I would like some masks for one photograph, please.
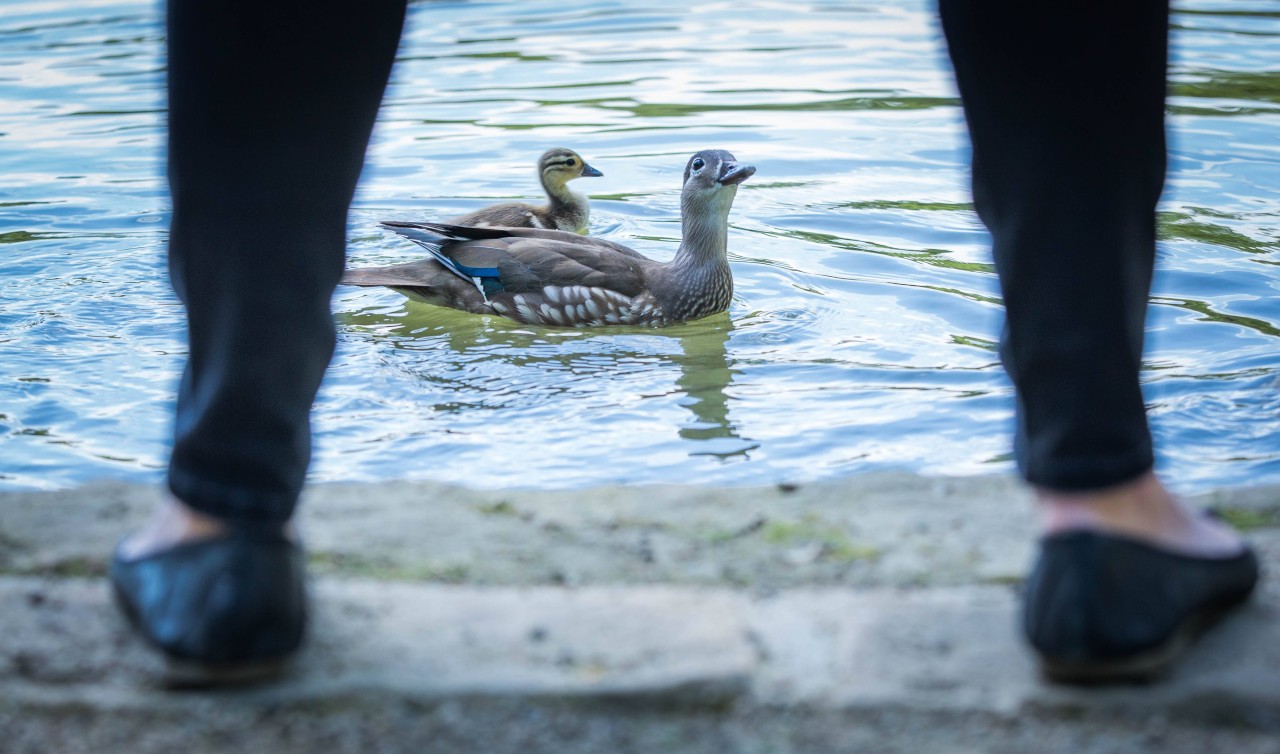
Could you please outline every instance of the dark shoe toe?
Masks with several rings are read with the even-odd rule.
[[[1258,563],[1251,549],[1229,558],[1199,558],[1167,552],[1131,539],[1092,532],[1071,532],[1045,538],[1024,595],[1024,630],[1050,680],[1085,683],[1150,680],[1166,670],[1207,627],[1250,595],[1258,579]]]
[[[221,679],[245,680],[274,670],[300,646],[306,623],[306,602],[303,555],[299,547],[280,535],[237,531],[226,537],[189,543],[135,560],[112,559],[109,575],[119,604],[136,629],[171,660],[171,667],[181,668],[182,685],[198,685],[203,674],[211,684]]]

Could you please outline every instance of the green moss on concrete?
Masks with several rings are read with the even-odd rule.
[[[765,523],[760,530],[760,536],[766,543],[782,546],[798,546],[817,543],[823,547],[819,557],[823,559],[845,562],[876,559],[880,553],[876,547],[854,543],[847,531],[838,525],[827,522],[814,514],[807,514],[796,520],[773,520]]]
[[[1215,508],[1216,513],[1238,530],[1247,531],[1265,528],[1280,527],[1280,505],[1257,508],[1243,508],[1225,507]]]
[[[314,575],[330,575],[386,581],[424,582],[457,584],[466,583],[471,575],[470,567],[461,563],[402,563],[386,558],[327,552],[312,552],[309,556],[309,566]]]
[[[510,502],[504,500],[500,500],[492,503],[482,504],[475,507],[481,513],[486,515],[503,516],[520,516],[521,512],[514,507]]]
[[[1010,574],[1002,574],[1000,575],[995,575],[980,579],[978,583],[986,584],[996,586],[1000,586],[1021,587],[1026,580],[1025,576]]]
[[[105,560],[99,558],[79,557],[71,557],[63,559],[19,566],[0,567],[0,576],[33,576],[67,578],[99,578],[105,576],[107,570]]]

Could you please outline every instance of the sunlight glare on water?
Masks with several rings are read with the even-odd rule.
[[[573,147],[606,175],[573,184],[593,196],[592,232],[666,260],[679,239],[679,184],[685,160],[697,149],[724,147],[759,170],[741,189],[729,220],[736,297],[729,314],[665,330],[573,331],[531,327],[412,303],[384,289],[340,289],[334,298],[339,347],[315,408],[315,481],[430,479],[486,487],[557,487],[623,483],[753,484],[831,478],[869,470],[906,469],[932,474],[1008,473],[1012,399],[995,351],[1002,311],[985,233],[970,209],[963,121],[929,3],[649,2],[415,2],[350,221],[352,266],[390,264],[420,257],[419,249],[378,229],[378,220],[443,219],[502,199],[538,199],[534,162],[548,146]],[[182,310],[168,286],[163,258],[169,207],[161,177],[164,109],[161,17],[157,3],[98,0],[73,4],[14,1],[0,19],[0,421],[0,489],[65,487],[104,477],[154,482],[162,476],[175,385],[184,351]],[[1178,5],[1173,16],[1170,180],[1161,209],[1161,243],[1144,378],[1163,470],[1181,489],[1280,482],[1280,169],[1280,1],[1198,0]]]

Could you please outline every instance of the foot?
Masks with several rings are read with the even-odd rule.
[[[120,544],[110,566],[110,577],[119,606],[138,632],[166,655],[168,671],[163,680],[167,685],[184,687],[222,685],[263,680],[279,674],[301,643],[307,619],[303,553],[285,531],[238,527],[201,513],[171,498],[158,508],[147,525]]]
[[[1246,600],[1256,584],[1259,569],[1253,553],[1233,531],[1213,519],[1191,513],[1174,499],[1151,473],[1133,482],[1105,490],[1086,493],[1038,492],[1045,529],[1038,560],[1024,590],[1023,626],[1027,637],[1040,659],[1042,669],[1051,680],[1073,683],[1107,683],[1151,680],[1167,670],[1191,645],[1195,638],[1230,610]]]
[[[1047,536],[1075,531],[1086,531],[1125,536],[1174,553],[1204,558],[1226,558],[1238,555],[1245,550],[1245,543],[1231,528],[1216,520],[1188,510],[1166,489],[1151,471],[1134,481],[1106,489],[1086,492],[1060,492],[1039,488],[1035,491],[1042,515],[1042,529]]]

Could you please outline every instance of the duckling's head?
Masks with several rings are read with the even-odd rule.
[[[750,165],[740,164],[730,152],[723,150],[702,150],[691,157],[685,168],[681,203],[685,217],[726,217],[736,194],[737,186],[755,173],[756,168]]]
[[[553,148],[546,151],[539,160],[539,174],[544,185],[552,190],[563,187],[568,181],[581,177],[599,177],[603,175],[600,171],[589,165],[575,151],[565,148]]]

